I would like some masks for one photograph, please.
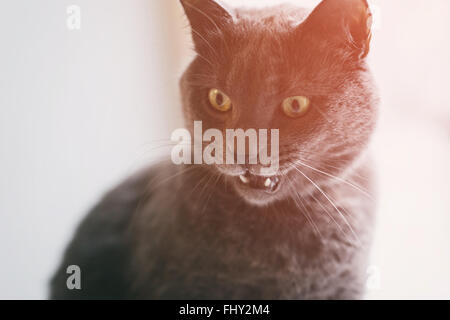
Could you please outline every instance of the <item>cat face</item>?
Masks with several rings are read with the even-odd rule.
[[[307,193],[314,189],[314,184],[326,183],[330,176],[341,176],[365,149],[375,124],[376,114],[376,98],[373,93],[370,75],[364,60],[369,50],[371,15],[365,0],[325,0],[312,11],[284,6],[274,7],[261,10],[232,10],[213,0],[181,0],[192,29],[192,35],[197,55],[182,77],[181,84],[183,107],[187,125],[192,130],[193,121],[202,120],[204,129],[214,128],[224,131],[228,129],[279,129],[279,172],[270,176],[262,176],[261,165],[218,165],[213,168],[229,178],[238,194],[249,203],[263,205],[292,196],[293,192]]]

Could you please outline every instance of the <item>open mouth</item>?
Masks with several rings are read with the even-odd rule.
[[[248,172],[239,176],[238,179],[241,184],[251,188],[271,193],[275,192],[278,190],[280,183],[280,178],[277,176],[269,176],[271,177],[254,175]]]

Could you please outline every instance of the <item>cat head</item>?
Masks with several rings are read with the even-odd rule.
[[[187,126],[191,131],[193,121],[202,120],[204,129],[215,128],[224,132],[228,129],[279,129],[279,171],[271,176],[263,175],[262,165],[217,165],[212,168],[228,177],[237,193],[248,202],[257,205],[263,205],[292,196],[293,192],[306,192],[333,176],[340,176],[350,167],[366,148],[376,120],[376,97],[373,92],[371,78],[365,60],[369,50],[372,17],[366,0],[323,0],[313,11],[287,6],[281,6],[255,10],[247,9],[232,9],[215,0],[181,0],[192,30],[192,37],[197,55],[184,74],[181,80],[183,107]],[[329,175],[319,174],[321,170]]]

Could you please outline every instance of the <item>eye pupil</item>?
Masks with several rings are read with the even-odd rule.
[[[218,111],[222,112],[226,112],[230,110],[232,106],[232,103],[230,98],[224,93],[217,89],[211,89],[209,92],[209,102],[211,107],[212,107]]]
[[[218,93],[216,97],[216,101],[219,106],[223,105],[224,99],[223,95],[219,93]]]
[[[283,112],[289,117],[294,118],[298,118],[306,114],[308,110],[310,105],[310,101],[307,97],[303,96],[293,96],[295,97],[290,97],[285,99],[282,104]]]
[[[300,104],[298,100],[293,100],[291,104],[292,110],[295,112],[299,112],[301,108]]]

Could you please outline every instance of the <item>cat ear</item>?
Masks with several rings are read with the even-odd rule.
[[[370,9],[366,0],[323,0],[313,11],[302,25],[304,32],[311,33],[315,36],[348,48],[360,59],[366,57],[369,51],[370,47],[372,20],[372,15]]]
[[[211,46],[210,40],[215,36],[222,36],[223,28],[228,24],[232,22],[232,18],[231,11],[226,9],[225,5],[221,4],[218,0],[180,0],[191,26],[193,40],[197,50],[199,50],[206,46]]]

